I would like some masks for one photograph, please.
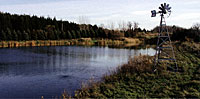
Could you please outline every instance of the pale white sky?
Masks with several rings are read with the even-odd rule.
[[[135,21],[139,23],[139,27],[149,29],[151,29],[158,25],[160,19],[158,15],[156,18],[151,18],[151,10],[157,10],[161,3],[165,3],[163,2],[169,3],[172,8],[172,13],[170,17],[166,19],[168,25],[176,25],[187,28],[191,27],[194,23],[199,22],[200,22],[200,0],[29,0],[0,0],[0,11],[4,12],[8,12],[14,14],[26,14],[31,15],[56,17],[58,19],[66,20],[76,22],[78,23],[78,17],[80,16],[84,16],[88,18],[91,25],[92,24],[98,24],[96,25],[105,24],[106,27],[106,25],[111,23],[115,23],[117,28],[117,23],[124,21]]]

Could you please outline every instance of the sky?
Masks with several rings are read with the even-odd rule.
[[[87,20],[87,24],[98,24],[96,25],[104,24],[105,27],[109,27],[110,24],[114,24],[116,29],[118,27],[118,23],[126,22],[130,21],[139,23],[139,27],[149,29],[153,29],[154,27],[159,25],[160,18],[158,14],[157,17],[151,17],[151,10],[157,10],[161,3],[167,2],[172,8],[172,12],[170,17],[166,18],[167,25],[175,25],[186,28],[189,28],[196,23],[200,23],[200,0],[0,0],[0,12],[8,12],[12,14],[22,14],[42,16],[47,17],[51,17],[51,18],[55,17],[59,20],[65,20],[73,22],[80,23],[80,17],[86,18],[84,19]]]

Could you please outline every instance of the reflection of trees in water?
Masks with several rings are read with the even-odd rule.
[[[97,66],[103,65],[102,68],[105,68],[103,67],[106,63],[108,65],[113,63],[111,62],[118,62],[114,64],[116,64],[122,62],[126,60],[131,56],[138,55],[138,53],[143,51],[138,50],[122,49],[114,49],[106,47],[91,47],[65,46],[56,46],[52,47],[37,47],[23,48],[13,49],[16,50],[15,52],[11,51],[10,56],[6,57],[11,57],[17,53],[21,55],[19,56],[15,56],[11,59],[15,60],[15,58],[19,58],[22,60],[18,60],[13,62],[4,61],[4,62],[0,61],[0,75],[13,75],[18,76],[16,75],[29,76],[41,75],[58,74],[71,74],[81,72],[86,72],[88,75],[88,71],[94,68],[93,66]],[[0,55],[2,58],[6,56],[4,56]]]
[[[106,47],[88,47],[66,46],[57,46],[52,47],[39,47],[27,48],[11,49],[10,53],[3,54],[0,48],[0,57],[3,58],[10,57],[8,61],[0,59],[0,78],[4,86],[2,86],[0,91],[4,92],[7,91],[11,93],[14,92],[20,95],[24,92],[17,91],[19,89],[23,91],[26,90],[27,86],[30,86],[31,90],[26,92],[31,94],[37,91],[38,96],[41,96],[40,92],[45,90],[49,94],[52,90],[55,93],[62,91],[65,87],[71,94],[75,90],[81,86],[81,82],[85,82],[92,78],[95,80],[99,80],[104,74],[109,73],[109,69],[111,71],[116,68],[120,64],[118,63],[127,62],[128,58],[133,55],[137,51],[130,49],[114,49]],[[43,93],[42,95],[46,96]]]
[[[8,64],[2,63],[0,63],[0,76],[1,76],[7,72],[8,72],[8,68],[9,69],[7,65]]]
[[[88,61],[91,56],[90,54],[86,53],[87,50],[88,52],[88,48],[84,48],[84,50],[86,52],[81,53],[76,53],[76,47],[69,47],[71,48],[65,47],[36,47],[32,48],[19,48],[18,51],[20,54],[21,52],[21,56],[17,56],[17,58],[26,57],[26,60],[22,60],[15,62],[6,62],[0,63],[0,74],[11,75],[16,75],[14,76],[21,75],[25,76],[42,75],[49,74],[57,72],[66,72],[67,69],[67,71],[70,69],[75,69],[75,66],[71,66],[74,64],[72,63],[78,63],[82,61]],[[80,67],[81,70],[85,69],[86,65],[84,68]],[[14,53],[13,53],[11,54],[16,54]]]

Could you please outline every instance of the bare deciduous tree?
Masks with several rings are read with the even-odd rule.
[[[109,21],[107,25],[107,28],[114,30],[115,26],[114,22],[110,21]]]
[[[123,21],[122,24],[122,30],[125,31],[127,30],[127,26],[125,21]]]
[[[105,28],[105,25],[103,23],[99,25],[99,27],[104,28]]]
[[[113,31],[115,27],[115,26],[114,22],[111,22],[110,27]]]
[[[191,27],[196,30],[200,30],[200,23],[196,23]]]
[[[133,28],[134,26],[134,30],[138,28],[139,24],[138,22],[133,22],[134,24]]]
[[[122,30],[122,22],[120,20],[118,23],[118,29],[121,30]]]
[[[133,29],[132,28],[132,22],[129,21],[127,24],[129,30]]]
[[[88,17],[86,16],[79,16],[78,21],[80,24],[89,24],[90,22]]]

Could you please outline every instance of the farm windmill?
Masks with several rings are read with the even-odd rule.
[[[159,14],[161,16],[160,25],[158,36],[157,44],[156,49],[156,53],[154,63],[155,61],[154,67],[155,65],[155,70],[157,70],[157,66],[163,64],[161,65],[166,64],[168,70],[170,70],[177,71],[178,69],[175,57],[173,46],[172,46],[170,37],[167,26],[166,25],[165,17],[167,16],[168,18],[171,14],[171,6],[170,8],[169,4],[163,3],[165,4],[161,4],[160,8],[159,6],[159,10],[160,11],[156,12],[156,10],[152,10],[151,13],[152,13],[151,17],[156,17],[157,14]]]

